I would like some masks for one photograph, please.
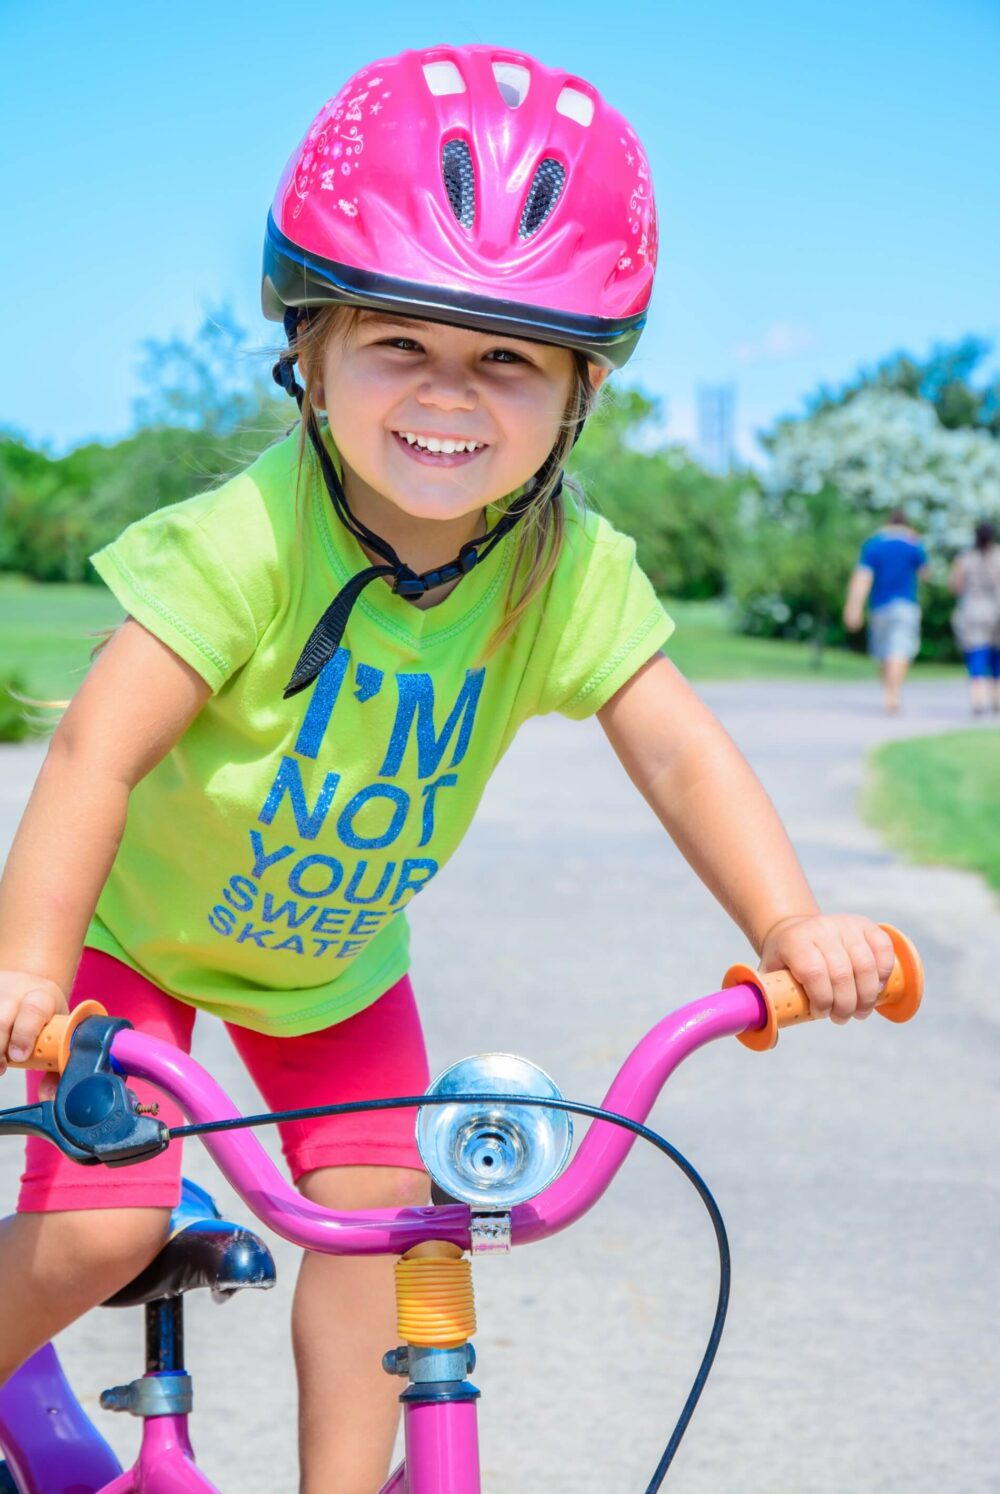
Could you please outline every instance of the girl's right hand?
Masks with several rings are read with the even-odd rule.
[[[6,1070],[8,1059],[21,1062],[30,1055],[43,1028],[52,1017],[69,1011],[67,999],[60,987],[48,979],[18,971],[0,971],[0,1075]]]

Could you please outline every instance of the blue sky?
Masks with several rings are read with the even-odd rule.
[[[319,106],[356,67],[409,46],[468,41],[518,47],[589,78],[631,119],[648,149],[661,218],[660,270],[650,324],[627,376],[668,401],[668,434],[692,439],[698,384],[736,381],[741,449],[750,456],[754,430],[799,407],[804,394],[902,346],[918,352],[971,330],[1000,339],[1000,9],[995,0],[845,0],[833,7],[810,0],[538,4],[538,0],[509,0],[495,8],[449,0],[372,5],[248,0],[173,0],[165,6],[65,0],[1,0],[5,231],[0,240],[6,356],[0,369],[0,422],[60,451],[89,438],[114,439],[130,429],[142,341],[191,335],[209,309],[227,302],[255,340],[274,337],[257,308],[263,222],[282,166]]]

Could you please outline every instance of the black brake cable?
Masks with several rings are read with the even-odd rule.
[[[395,1097],[391,1098],[326,1105],[186,1125],[168,1129],[171,1140],[233,1129],[242,1129],[287,1121],[398,1108],[419,1108],[427,1105],[477,1103],[531,1106],[565,1111],[616,1124],[651,1143],[672,1160],[696,1189],[711,1218],[719,1253],[720,1272],[718,1300],[708,1341],[693,1384],[668,1442],[644,1494],[656,1494],[662,1484],[694,1412],[714,1362],[724,1326],[730,1293],[731,1261],[727,1235],[720,1210],[704,1180],[690,1162],[662,1136],[630,1118],[592,1105],[555,1098],[488,1094]]]

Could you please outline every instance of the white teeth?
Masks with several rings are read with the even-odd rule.
[[[408,431],[400,431],[396,433],[411,446],[436,454],[459,454],[481,450],[484,444],[473,441],[463,441],[446,438],[424,437]]]

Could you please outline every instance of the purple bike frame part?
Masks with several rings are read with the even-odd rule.
[[[644,1037],[628,1057],[602,1103],[602,1107],[644,1123],[665,1082],[684,1059],[709,1041],[763,1025],[767,1015],[763,999],[753,986],[740,985],[692,1002],[665,1018]],[[522,1244],[542,1239],[572,1224],[593,1206],[613,1179],[637,1137],[622,1127],[594,1120],[567,1170],[536,1199],[514,1207],[511,1212],[512,1244]]]
[[[47,1494],[59,1490],[100,1491],[121,1472],[120,1464],[104,1438],[94,1428],[77,1401],[63,1373],[55,1349],[48,1343],[23,1364],[0,1389],[0,1447],[23,1494]]]
[[[186,1416],[165,1415],[145,1418],[142,1443],[135,1466],[100,1490],[98,1494],[219,1494],[219,1490],[197,1468],[187,1430]]]
[[[301,1246],[321,1253],[358,1255],[399,1254],[428,1239],[444,1240],[469,1249],[469,1209],[464,1205],[338,1214],[311,1203],[282,1178],[258,1140],[247,1129],[204,1134],[200,1139],[248,1207],[276,1233]],[[767,1015],[761,995],[753,986],[739,985],[691,1003],[662,1020],[632,1051],[606,1095],[603,1106],[643,1123],[664,1084],[682,1060],[709,1041],[763,1025]],[[538,1198],[512,1209],[512,1243],[523,1244],[546,1237],[572,1224],[599,1199],[628,1153],[635,1137],[621,1128],[595,1122],[563,1175]],[[114,1037],[113,1058],[128,1074],[151,1081],[174,1097],[193,1122],[239,1117],[229,1097],[196,1062],[172,1046],[135,1031],[123,1030]]]

